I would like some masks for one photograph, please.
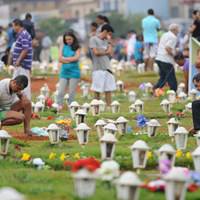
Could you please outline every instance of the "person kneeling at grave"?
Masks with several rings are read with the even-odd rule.
[[[31,103],[22,93],[22,89],[23,91],[28,85],[28,81],[27,77],[23,75],[20,75],[12,79],[7,78],[0,81],[0,129],[4,126],[8,126],[15,125],[19,124],[23,122],[24,124],[24,133],[30,136],[32,133],[30,129],[30,124],[31,116],[32,112]]]
[[[190,131],[191,134],[196,134],[199,130],[200,132],[200,100],[196,100],[192,102],[192,111],[193,123],[193,127]],[[193,83],[195,87],[199,92],[200,90],[200,73],[196,74],[193,78]]]

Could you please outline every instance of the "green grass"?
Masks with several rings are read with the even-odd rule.
[[[132,170],[132,163],[130,147],[136,140],[141,139],[147,142],[153,152],[159,148],[162,144],[169,143],[175,147],[175,145],[167,135],[167,124],[168,118],[167,114],[163,112],[159,104],[162,98],[149,97],[149,98],[143,97],[137,87],[138,87],[141,82],[150,82],[155,83],[158,77],[152,73],[147,73],[140,75],[133,71],[129,71],[122,74],[118,79],[125,80],[126,84],[134,83],[133,87],[128,89],[136,91],[139,95],[138,98],[140,98],[145,102],[144,107],[144,114],[148,119],[157,118],[162,126],[158,130],[156,137],[149,138],[147,135],[135,135],[138,130],[136,123],[136,113],[128,113],[130,104],[126,96],[117,92],[113,97],[113,100],[118,100],[121,104],[121,112],[116,114],[108,113],[102,113],[100,116],[94,117],[89,114],[87,117],[87,123],[92,129],[90,133],[89,142],[84,148],[80,146],[76,140],[72,140],[56,145],[50,145],[48,141],[21,141],[14,139],[11,140],[8,157],[4,160],[0,160],[0,186],[10,186],[15,188],[26,195],[28,200],[76,200],[73,190],[73,183],[70,172],[63,169],[63,164],[59,158],[62,152],[68,154],[70,160],[75,160],[74,155],[78,152],[82,158],[83,157],[93,156],[100,160],[100,150],[96,132],[94,128],[94,124],[97,119],[104,118],[115,119],[120,116],[126,117],[129,121],[129,126],[131,126],[133,131],[124,136],[118,137],[118,142],[116,145],[116,150],[115,159],[120,165],[122,170]],[[116,199],[115,186],[111,187],[97,180],[97,187],[95,195],[89,200],[98,200],[107,199],[112,200]],[[29,153],[34,158],[41,157],[50,168],[48,169],[39,171],[29,164],[21,163],[20,158],[23,152]],[[140,176],[143,181],[156,178],[155,174],[158,173],[157,168],[157,159],[155,153],[153,158],[149,159],[145,170],[142,170]],[[41,120],[32,120],[31,125],[32,127],[37,126],[41,127],[46,126],[55,121],[53,120],[49,121],[45,118],[50,115],[55,117],[59,116],[50,111],[47,111],[41,114]],[[153,193],[143,189],[141,191],[140,199],[157,200],[165,200],[164,193]],[[187,159],[185,156],[182,158],[176,158],[176,165],[193,168],[193,164],[191,159]],[[188,129],[193,126],[192,125],[191,113],[186,113],[184,118],[180,120],[182,125]],[[187,148],[185,152],[192,151],[196,148],[196,140],[189,136]],[[187,198],[185,199],[192,200],[199,199],[200,192],[198,191],[194,193],[187,193]],[[23,128],[21,124],[20,126],[6,127],[9,132],[22,132]],[[87,99],[82,99],[81,94],[77,94],[77,101],[80,103],[92,101],[92,94]],[[172,112],[174,113],[184,108],[184,104],[175,104],[172,109]],[[49,160],[49,154],[54,151],[56,154],[56,160]],[[15,150],[15,145],[18,144],[21,148],[21,152]],[[180,83],[182,78],[182,74],[178,72],[178,79]],[[64,116],[69,116],[69,112],[67,111],[60,114]],[[0,74],[0,77],[4,77],[6,74]],[[73,130],[71,130],[71,134],[75,134]],[[34,97],[39,94],[33,94]]]

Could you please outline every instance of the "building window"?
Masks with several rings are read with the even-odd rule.
[[[171,7],[171,16],[172,18],[176,18],[179,17],[179,11],[178,6],[173,6],[175,7]]]
[[[105,11],[110,11],[111,9],[110,1],[106,0],[105,2],[104,0],[104,6],[103,4],[104,10]]]

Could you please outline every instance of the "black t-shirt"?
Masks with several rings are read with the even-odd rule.
[[[193,25],[197,26],[196,27],[192,34],[192,37],[196,38],[200,38],[200,20],[195,20],[193,23]]]

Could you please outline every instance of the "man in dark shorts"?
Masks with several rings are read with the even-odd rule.
[[[28,83],[28,79],[27,77],[23,75],[19,75],[13,79],[9,79],[9,78],[1,80],[0,83],[0,129],[4,126],[8,126],[15,125],[19,124],[23,122],[24,124],[24,133],[28,135],[31,135],[32,133],[30,129],[31,111],[32,110],[31,106],[31,102],[24,96],[21,93],[22,90],[27,87]]]

